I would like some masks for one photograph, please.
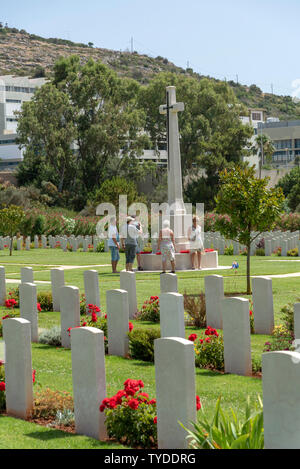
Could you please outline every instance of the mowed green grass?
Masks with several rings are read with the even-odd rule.
[[[83,272],[89,268],[99,271],[99,280],[102,312],[106,310],[106,291],[119,287],[119,276],[111,273],[109,253],[64,253],[59,250],[15,251],[10,259],[6,251],[0,253],[0,265],[6,266],[7,278],[19,279],[21,266],[32,266],[34,271],[34,280],[50,281],[50,266],[83,266],[78,269],[64,271],[66,284],[79,287],[81,292],[84,293]],[[217,398],[222,395],[223,408],[234,408],[239,415],[243,414],[246,398],[248,394],[254,402],[258,394],[262,395],[262,381],[258,378],[241,377],[234,375],[226,375],[205,370],[196,369],[196,388],[208,417],[212,416]],[[86,437],[70,435],[48,428],[6,417],[0,417],[0,448],[94,448],[119,447],[118,445],[108,446]],[[39,344],[32,344],[33,367],[37,370],[38,387],[49,387],[56,390],[72,392],[71,351]],[[179,293],[197,293],[204,290],[204,276],[216,273],[224,276],[225,293],[232,293],[248,298],[245,294],[246,286],[246,258],[242,256],[219,256],[219,265],[232,265],[233,260],[239,260],[240,270],[178,272]],[[145,384],[145,390],[151,397],[155,397],[155,365],[135,360],[131,360],[107,356],[106,363],[107,395],[110,396],[120,389],[127,378],[142,379]],[[298,259],[253,257],[251,261],[251,275],[279,275],[300,272],[300,266]],[[300,296],[300,277],[291,278],[273,279],[273,292],[276,325],[280,323],[281,317],[280,309],[286,304],[296,302]],[[138,306],[152,295],[160,295],[160,273],[136,273]],[[60,313],[39,313],[39,327],[44,329],[60,323]],[[252,357],[260,357],[268,336],[251,335]],[[133,321],[135,327],[159,327],[159,325]],[[204,332],[188,326],[186,333],[187,338],[191,332],[202,333]],[[38,291],[51,289],[50,285],[38,285]],[[124,254],[119,265],[119,270],[124,269]],[[6,308],[1,308],[0,314],[6,312]],[[8,284],[8,290],[15,285]],[[108,266],[104,267],[93,267],[97,265]]]

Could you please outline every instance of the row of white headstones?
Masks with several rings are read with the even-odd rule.
[[[61,248],[65,253],[68,249],[68,243],[73,251],[76,252],[81,246],[84,252],[86,252],[89,250],[89,246],[93,246],[93,250],[96,251],[98,244],[101,240],[101,238],[94,236],[79,236],[75,237],[74,235],[69,237],[65,236],[54,236],[50,235],[49,237],[42,235],[40,240],[39,236],[35,235],[33,239],[33,245],[34,249],[42,248],[44,249],[49,248]],[[10,245],[10,237],[0,237],[0,250],[2,250]],[[17,250],[22,250],[23,244],[23,237],[14,237],[12,241],[16,241],[17,245]],[[32,241],[30,236],[25,237],[25,249],[30,251]]]
[[[177,276],[172,274],[161,275],[160,315],[161,339],[155,340],[155,363],[158,430],[158,447],[164,449],[187,448],[186,433],[178,422],[190,428],[190,423],[196,419],[195,385],[195,367],[194,344],[185,338],[183,295],[178,294]],[[102,440],[106,434],[104,415],[99,412],[99,407],[106,394],[104,333],[96,328],[80,328],[80,311],[79,288],[58,285],[58,278],[62,280],[63,269],[53,269],[51,273],[52,283],[58,291],[59,307],[61,318],[62,346],[71,349],[76,432]],[[270,352],[263,355],[263,384],[265,447],[270,448],[300,447],[300,398],[297,389],[300,384],[300,354],[296,352]],[[33,409],[31,342],[38,341],[36,297],[36,285],[25,282],[20,284],[20,319],[6,319],[3,323],[6,357],[5,361],[7,414],[26,418]],[[210,276],[205,278],[207,325],[223,330],[225,372],[251,376],[252,371],[251,356],[251,341],[249,321],[249,301],[242,298],[224,298],[223,278],[219,276]],[[130,316],[130,299],[136,298],[135,273],[122,272],[120,278],[122,289],[107,291],[108,351],[110,355],[124,356],[128,355],[128,323]],[[252,279],[255,326],[258,333],[270,333],[274,326],[272,279],[258,277]],[[300,339],[300,303],[295,305],[295,336]],[[98,275],[97,271],[86,271],[85,282],[89,275],[94,279],[92,289],[96,288],[99,296]],[[72,331],[69,337],[68,328]]]
[[[299,249],[298,254],[300,257],[300,248],[299,231],[292,232],[288,231],[284,232],[278,231],[262,233],[255,239],[251,245],[250,251],[251,255],[255,255],[258,243],[263,239],[265,240],[265,255],[270,257],[274,250],[280,247],[282,251],[282,256],[286,256],[288,251],[297,247]],[[51,248],[59,247],[66,252],[69,244],[74,253],[81,247],[85,253],[89,250],[89,246],[93,246],[93,250],[96,251],[101,238],[94,236],[72,236],[68,237],[64,236],[49,236],[41,235],[41,245],[45,250],[48,246]],[[213,248],[219,251],[219,254],[223,255],[226,247],[233,246],[233,254],[238,256],[241,251],[246,250],[246,246],[241,244],[236,241],[227,240],[218,232],[206,232],[204,238],[204,244],[205,248]],[[9,246],[10,239],[6,237],[0,237],[0,250],[4,250],[4,246]],[[30,251],[31,245],[31,236],[25,238],[25,249]],[[36,234],[34,237],[34,248],[38,249],[40,245],[39,238]],[[17,250],[21,250],[22,246],[23,238],[15,238],[17,242]],[[107,240],[104,240],[104,249],[108,252]],[[257,235],[253,231],[252,236]],[[153,248],[154,252],[157,249]]]
[[[250,255],[255,255],[257,248],[257,244],[264,239],[265,245],[265,255],[270,256],[276,249],[280,247],[282,256],[287,256],[288,251],[298,247],[298,256],[300,256],[300,248],[299,231],[292,232],[288,231],[284,232],[278,231],[262,233],[256,237],[254,241],[251,244],[250,251]],[[206,232],[205,235],[205,243],[204,241],[205,248],[213,248],[218,250],[220,255],[223,255],[226,247],[233,246],[233,255],[239,255],[241,251],[245,251],[246,246],[234,241],[228,240],[217,232]],[[250,236],[255,237],[257,232],[252,232]]]

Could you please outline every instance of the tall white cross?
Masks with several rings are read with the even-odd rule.
[[[173,85],[166,88],[167,94],[167,104],[159,106],[159,113],[167,116],[167,139],[168,161],[168,203],[171,205],[175,203],[180,211],[184,208],[182,188],[182,178],[181,165],[178,120],[178,112],[184,111],[184,103],[176,103],[176,89]]]

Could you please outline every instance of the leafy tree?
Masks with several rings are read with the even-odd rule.
[[[92,59],[82,66],[78,56],[60,59],[55,65],[53,81],[41,87],[30,102],[24,104],[19,114],[18,133],[19,146],[24,149],[24,162],[20,165],[18,173],[18,183],[23,184],[33,183],[41,188],[43,181],[54,185],[62,196],[58,199],[64,204],[65,200],[80,209],[85,204],[88,194],[92,192],[106,180],[118,175],[137,181],[146,176],[149,171],[154,171],[150,164],[143,165],[138,158],[147,142],[147,136],[142,133],[144,122],[144,112],[135,106],[140,84],[132,80],[118,78],[116,74],[100,62],[95,63]]]
[[[44,180],[49,181],[58,187],[59,192],[68,187],[73,178],[75,168],[73,152],[71,146],[76,135],[76,130],[73,118],[73,110],[67,95],[48,82],[37,91],[31,101],[23,103],[22,110],[19,114],[18,129],[17,128],[18,136],[17,141],[20,147],[24,149],[24,161],[19,165],[17,176],[20,185],[25,185],[34,181],[39,188]]]
[[[9,207],[0,210],[0,229],[1,233],[5,236],[10,236],[10,256],[12,256],[13,242],[13,237],[20,231],[20,227],[25,217],[25,212],[19,207],[14,205],[10,205]]]
[[[89,202],[90,205],[96,206],[102,203],[111,203],[116,207],[116,211],[119,207],[119,195],[127,195],[127,203],[128,207],[135,202],[144,201],[144,199],[139,196],[136,185],[133,181],[129,181],[123,178],[116,177],[104,181],[100,188],[96,190]]]
[[[115,73],[101,63],[90,60],[83,66],[80,65],[79,57],[73,56],[57,62],[54,68],[54,83],[59,89],[67,94],[74,107],[74,120],[77,131],[77,175],[82,179],[84,190],[88,193],[101,185],[105,179],[118,175],[125,175],[131,179],[136,180],[141,175],[140,160],[136,157],[141,154],[147,138],[141,134],[144,124],[144,113],[136,107],[136,98],[140,86],[137,82],[127,79],[119,79]]]
[[[166,102],[166,87],[170,85],[176,86],[177,100],[185,103],[185,111],[178,114],[179,120],[182,167],[183,177],[193,175],[195,180],[187,190],[191,202],[205,202],[208,209],[213,207],[214,196],[217,192],[219,179],[218,172],[224,169],[231,162],[238,163],[247,152],[248,139],[253,133],[253,129],[243,124],[239,118],[242,108],[238,102],[231,88],[224,82],[217,82],[207,79],[199,80],[193,77],[171,73],[163,73],[158,75],[150,82],[149,86],[140,89],[139,102],[140,107],[145,111],[146,116],[145,129],[149,134],[153,148],[158,150],[160,143],[166,139],[166,118],[159,114],[159,105]],[[194,199],[198,192],[198,187],[201,188],[201,198]]]
[[[247,247],[247,294],[251,294],[250,277],[250,248],[251,244],[262,232],[272,230],[281,211],[284,198],[281,188],[266,188],[270,178],[256,179],[254,167],[246,168],[242,169],[237,167],[229,171],[225,170],[220,175],[220,181],[221,185],[220,190],[216,198],[216,209],[217,213],[229,215],[230,221],[222,219],[216,221],[216,229],[223,235],[229,239],[237,241]]]
[[[295,211],[300,203],[300,168],[297,166],[291,170],[288,174],[281,178],[276,187],[282,188],[284,194],[287,199],[288,206],[291,210]]]

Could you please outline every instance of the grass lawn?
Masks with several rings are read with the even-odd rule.
[[[66,284],[77,286],[83,293],[83,272],[90,266],[99,272],[99,280],[102,308],[105,312],[105,292],[110,289],[119,288],[119,276],[111,274],[109,253],[65,253],[55,250],[14,251],[12,258],[8,256],[6,250],[0,253],[0,264],[6,267],[7,278],[19,279],[21,265],[33,267],[35,280],[50,281],[50,266],[79,266],[79,268],[64,271]],[[103,448],[107,447],[93,439],[66,434],[57,430],[46,428],[27,422],[0,416],[0,448]],[[262,381],[258,378],[241,377],[234,375],[226,375],[205,370],[196,369],[196,387],[204,408],[208,415],[212,415],[217,398],[222,395],[224,409],[232,407],[240,414],[244,411],[246,396],[249,395],[255,401],[257,394],[262,395]],[[33,367],[37,370],[38,386],[47,387],[72,393],[71,351],[39,344],[32,344]],[[179,293],[196,293],[204,290],[204,276],[216,273],[224,276],[225,292],[234,293],[247,297],[244,293],[246,288],[246,258],[242,256],[219,256],[219,265],[232,265],[233,260],[239,260],[240,267],[237,273],[232,270],[202,272],[178,272]],[[106,363],[107,395],[111,395],[120,389],[127,378],[142,379],[145,384],[145,390],[151,397],[155,397],[155,370],[153,365],[139,361],[107,356]],[[300,272],[300,264],[297,258],[259,257],[251,257],[251,275],[282,275],[290,273]],[[280,308],[289,302],[294,303],[300,296],[299,286],[300,278],[273,278],[273,290],[276,325],[280,323],[281,317]],[[152,295],[159,295],[160,285],[159,273],[137,273],[137,294],[139,307]],[[49,328],[61,322],[59,313],[39,313],[39,328]],[[252,356],[260,357],[268,336],[251,335]],[[51,285],[39,284],[38,291],[51,289]],[[143,324],[139,322],[138,327],[159,327],[152,324]],[[120,271],[124,266],[124,256],[118,267]],[[187,328],[186,332],[187,336],[196,328]],[[6,308],[1,308],[0,315],[6,312]],[[121,447],[114,444],[108,448]],[[14,286],[9,284],[8,290]],[[138,322],[133,321],[136,328]]]

